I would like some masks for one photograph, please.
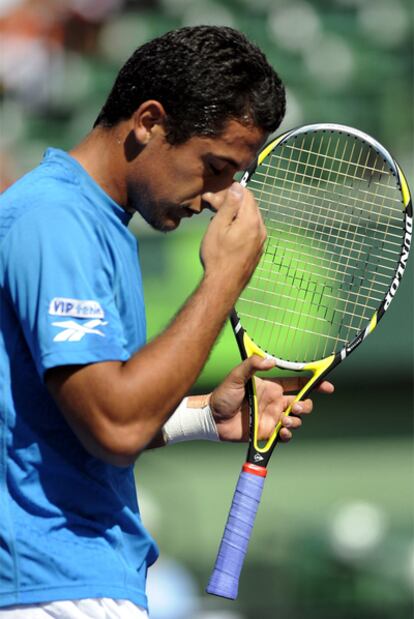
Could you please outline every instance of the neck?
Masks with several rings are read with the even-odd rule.
[[[118,127],[108,129],[97,127],[79,144],[70,151],[70,155],[75,158],[102,189],[118,204],[126,209],[127,197],[125,168],[126,164],[124,150],[124,145],[125,137],[123,133],[122,128]]]

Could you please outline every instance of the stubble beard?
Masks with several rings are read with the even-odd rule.
[[[178,211],[179,206],[166,200],[162,201],[154,201],[143,188],[135,188],[130,193],[128,197],[128,207],[139,213],[148,224],[155,230],[165,233],[173,231],[178,227],[181,218],[172,216]]]

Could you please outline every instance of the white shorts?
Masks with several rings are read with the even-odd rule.
[[[95,599],[85,599],[69,601],[58,601],[41,604],[10,606],[6,608],[0,608],[0,619],[148,619],[148,614],[146,610],[138,606],[127,600],[116,600],[108,598],[99,598]]]

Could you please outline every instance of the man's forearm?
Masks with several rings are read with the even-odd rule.
[[[46,378],[48,386],[70,425],[86,448],[94,455],[116,464],[125,465],[132,462],[149,443],[161,444],[159,439],[155,439],[165,422],[195,382],[223,325],[235,299],[237,292],[229,287],[223,294],[224,281],[209,281],[206,277],[166,330],[125,362],[104,362],[76,368],[56,368],[50,371]]]
[[[235,300],[235,295],[228,294],[220,296],[220,285],[203,282],[165,331],[137,353],[121,367],[122,388],[129,392],[129,397],[124,399],[125,407],[122,413],[125,421],[137,419],[137,410],[145,409],[145,416],[154,420],[154,425],[162,425],[181,400],[188,392],[196,380],[206,361],[213,345],[221,330]],[[147,387],[141,391],[142,386]],[[152,384],[154,388],[148,388]]]

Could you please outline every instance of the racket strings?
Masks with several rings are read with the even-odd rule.
[[[286,196],[285,199],[295,205],[299,196],[304,202],[305,205],[307,196],[303,191],[303,185],[299,182],[292,181],[291,186],[291,193],[294,197],[295,193],[297,198],[290,196]],[[363,217],[365,213],[367,219],[366,208],[362,205],[365,203],[366,207],[373,207],[377,208],[377,204],[371,201],[365,200],[366,201],[359,200],[358,204],[355,210],[358,215]],[[327,195],[326,191],[321,189],[319,199],[321,202],[321,208],[323,212],[323,203],[327,202],[326,213],[330,213],[330,207],[331,201]],[[349,204],[346,202],[341,202],[338,200],[342,197],[348,200],[348,196],[347,196],[338,192],[334,194],[338,205],[344,208],[349,208]],[[384,195],[377,197],[395,201],[398,208],[401,203],[401,200]],[[262,193],[264,199],[268,196],[269,200],[275,199],[274,198],[273,194],[263,188]],[[262,187],[265,180],[259,181],[259,179],[252,179],[251,184],[260,187]],[[275,182],[282,180],[282,178],[275,176]],[[267,177],[262,174],[257,175],[265,178]],[[297,184],[298,189],[293,188]],[[372,192],[368,195],[372,196]],[[389,207],[393,211],[393,207]],[[294,205],[292,210],[295,210]],[[353,211],[349,214],[352,215]]]
[[[323,155],[325,161],[331,160],[348,166],[348,171],[345,173],[337,170],[338,179],[342,177],[342,182],[337,182],[327,178],[324,178],[321,173],[321,180],[324,180],[328,184],[335,185],[339,187],[344,186],[344,187],[353,188],[352,181],[362,181],[361,176],[357,174],[359,168],[363,169],[365,173],[372,173],[371,184],[382,186],[382,182],[381,177],[383,174],[388,175],[392,175],[392,171],[390,169],[374,167],[370,167],[369,165],[357,163],[344,159],[342,160],[335,157],[330,157]],[[318,170],[321,172],[326,172],[326,167],[308,162],[306,164],[306,168],[311,170],[311,174],[299,173],[296,175],[303,178],[314,179]],[[292,147],[290,147],[305,154],[307,151]],[[355,166],[355,169],[353,173],[350,172],[350,166]],[[375,182],[374,174],[378,174],[378,180]],[[369,194],[371,192],[364,192]],[[347,180],[349,184],[346,183]]]
[[[261,347],[278,357],[294,361],[308,361],[325,357],[335,352],[354,338],[369,321],[387,291],[400,255],[403,217],[400,192],[390,166],[369,144],[346,134],[314,132],[300,135],[275,149],[253,175],[249,185],[259,203],[268,233],[265,251],[250,284],[243,293],[236,307],[244,328]]]
[[[392,256],[394,253],[394,244],[390,244],[387,248],[385,241],[384,243],[379,242],[377,243],[373,243],[373,249],[371,257],[375,259],[380,259],[384,260],[383,271],[394,271],[395,263],[392,257],[385,255],[387,251]],[[322,247],[324,248],[324,255],[320,257],[321,268],[325,267],[322,263],[327,262],[340,265],[340,261],[336,260],[338,254],[330,249],[330,242],[321,237],[320,242]],[[301,237],[300,233],[293,233],[292,238],[286,239],[286,252],[295,253],[295,246],[294,241],[298,242]],[[349,252],[349,257],[357,261],[360,257],[360,251],[354,247]],[[309,250],[307,251],[305,246],[303,253],[303,257],[311,260],[315,258]],[[279,234],[277,233],[283,234],[283,229],[271,227],[272,233]],[[337,244],[340,249],[342,244]],[[385,253],[374,253],[376,251]],[[381,277],[381,272],[377,274]]]

